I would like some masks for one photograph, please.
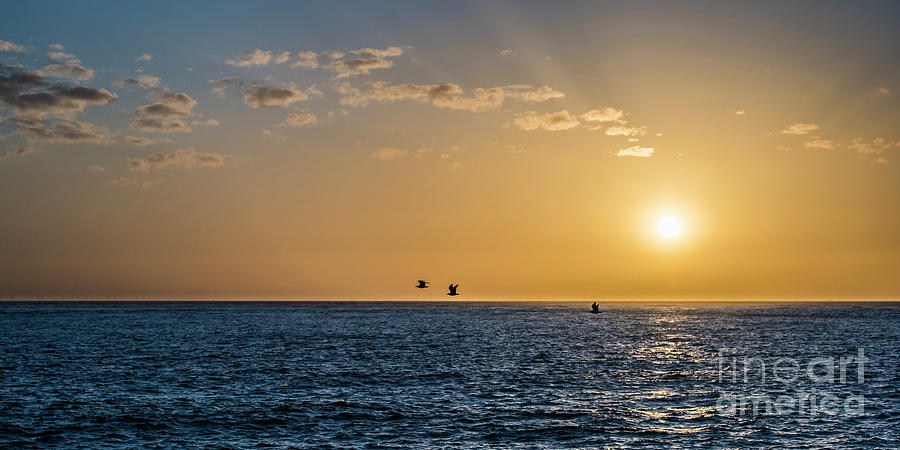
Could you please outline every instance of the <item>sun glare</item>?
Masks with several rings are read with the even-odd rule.
[[[658,233],[664,238],[669,239],[677,237],[681,232],[681,224],[679,220],[675,217],[671,216],[666,216],[661,219],[658,224],[657,229]]]

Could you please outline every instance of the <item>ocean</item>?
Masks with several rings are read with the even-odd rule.
[[[0,438],[1,447],[295,447],[328,446],[343,448],[400,447],[521,447],[571,448],[604,446],[691,447],[900,447],[900,303],[603,304],[595,315],[586,303],[445,302],[8,302],[0,303]]]

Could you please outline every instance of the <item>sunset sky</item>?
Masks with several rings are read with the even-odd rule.
[[[896,2],[363,2],[34,2],[3,3],[0,29],[0,297],[395,299],[443,299],[447,283],[460,283],[461,299],[900,299],[900,3]],[[663,217],[678,218],[682,233],[667,239],[656,230]],[[412,288],[420,277],[433,283],[427,291]]]

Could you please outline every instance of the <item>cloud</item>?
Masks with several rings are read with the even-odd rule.
[[[518,54],[514,51],[510,47],[499,52],[499,56],[505,57],[508,56],[515,56]]]
[[[606,129],[605,134],[609,136],[641,136],[646,135],[646,126],[640,126],[632,127],[624,125],[615,125],[617,126],[612,126]]]
[[[208,80],[211,87],[211,92],[216,95],[223,98],[226,96],[228,89],[234,89],[243,87],[245,83],[241,78],[235,76],[233,77],[227,77],[217,80]]]
[[[408,152],[405,150],[399,150],[401,149],[382,147],[384,148],[379,148],[374,152],[369,155],[373,157],[382,160],[391,160],[399,158],[405,156]]]
[[[144,132],[160,132],[164,133],[183,132],[190,132],[191,128],[184,123],[181,118],[192,115],[192,110],[198,103],[186,93],[177,93],[166,90],[156,91],[156,103],[139,106],[131,120],[131,127]]]
[[[114,82],[115,85],[121,87],[132,86],[147,90],[158,87],[161,80],[159,77],[147,75],[140,75],[136,77],[123,78]]]
[[[892,148],[900,147],[900,141],[889,141],[883,138],[877,138],[869,140],[862,138],[856,138],[848,146],[848,148],[855,151],[860,154],[869,155],[879,155]]]
[[[361,48],[361,49],[349,51],[350,53],[369,58],[384,58],[400,56],[404,53],[402,48],[394,46],[391,46],[385,49]]]
[[[301,91],[289,88],[284,88],[264,86],[257,86],[250,89],[244,96],[244,102],[252,108],[256,108],[273,106],[285,107],[295,102],[308,99],[308,95]]]
[[[114,186],[121,187],[138,187],[142,189],[147,189],[161,183],[161,180],[139,180],[135,178],[131,178],[121,177],[123,178],[118,178],[107,181],[107,184]]]
[[[333,61],[326,66],[336,73],[335,78],[339,79],[348,77],[368,74],[371,70],[382,69],[392,67],[393,62],[387,59],[381,58],[366,58],[368,59],[345,60],[339,60]]]
[[[302,67],[307,68],[314,69],[319,67],[318,56],[315,52],[309,51],[300,52],[296,55],[298,56],[298,61],[291,65],[291,67]]]
[[[315,125],[317,122],[317,118],[315,115],[308,113],[290,113],[285,120],[284,124],[289,126],[296,127],[300,127],[308,125]]]
[[[152,59],[152,55],[147,53],[145,53],[135,59],[135,62],[145,61],[149,61]]]
[[[62,78],[68,78],[81,81],[91,79],[94,75],[94,71],[90,69],[87,69],[78,64],[68,62],[64,63],[57,63],[48,65],[42,68],[40,72],[45,72],[55,77]]]
[[[352,106],[365,106],[371,101],[386,103],[407,100],[422,102],[429,102],[439,107],[476,112],[498,108],[509,98],[532,102],[542,102],[550,99],[563,97],[565,95],[548,87],[534,88],[529,85],[515,85],[483,89],[479,88],[474,90],[471,96],[465,97],[463,91],[457,84],[443,83],[423,85],[413,84],[392,85],[386,82],[367,82],[362,89],[353,88],[348,82],[338,85],[336,90],[345,95],[340,100],[341,104]]]
[[[875,160],[875,161],[876,164],[880,164],[885,165],[883,164],[888,164],[888,160],[882,157],[880,157]]]
[[[88,105],[103,105],[115,100],[117,96],[103,89],[95,89],[81,86],[69,87],[62,85],[54,85],[42,91],[35,91],[36,88],[41,88],[48,85],[38,73],[0,65],[0,107],[14,107],[22,114],[39,117],[49,114],[58,114],[82,111]]]
[[[891,91],[886,88],[882,87],[880,87],[876,90],[876,94],[882,96],[889,96],[892,94]]]
[[[0,40],[0,51],[12,52],[19,53],[23,53],[26,51],[25,47],[16,44],[8,41]]]
[[[48,58],[55,60],[65,60],[74,59],[75,55],[67,53],[60,51],[52,51],[45,54]]]
[[[343,58],[346,54],[343,52],[327,50],[322,52],[322,54],[332,60]]]
[[[98,172],[105,171],[105,167],[98,165],[90,165],[87,169],[88,171],[93,172]]]
[[[811,140],[804,143],[804,147],[811,148],[817,148],[831,150],[835,148],[837,144],[833,141],[825,139],[816,138]]]
[[[207,120],[200,121],[202,120],[196,120],[191,123],[193,126],[210,127],[216,127],[220,125],[220,122],[214,119],[207,119]]]
[[[652,157],[654,152],[654,148],[646,147],[635,146],[631,147],[625,148],[618,150],[617,157],[627,156],[642,157]]]
[[[258,66],[268,66],[273,60],[275,64],[281,64],[287,62],[291,56],[290,52],[285,52],[275,55],[270,51],[265,51],[257,48],[243,53],[240,59],[231,59],[226,61],[226,64],[239,67]]]
[[[745,111],[744,109],[740,109],[740,110],[735,111],[735,114],[741,116],[745,115]]]
[[[539,114],[534,111],[530,111],[518,114],[515,118],[504,126],[518,128],[522,130],[534,130],[541,129],[551,131],[555,131],[571,129],[581,125],[577,118],[566,110],[561,110],[556,112],[544,114]]]
[[[145,158],[129,158],[129,169],[135,171],[142,171],[146,172],[152,169],[160,169],[171,167],[190,169],[201,167],[219,167],[224,165],[225,155],[214,153],[207,153],[199,152],[192,148],[182,148],[170,153],[158,153]]]
[[[511,98],[529,102],[541,103],[553,99],[564,98],[565,94],[555,90],[546,85],[538,88],[534,88],[530,85],[510,85],[501,87],[505,96]]]
[[[808,134],[809,132],[818,130],[819,126],[815,124],[809,123],[796,123],[791,125],[782,131],[781,130],[781,134],[802,135]]]
[[[50,121],[28,116],[16,116],[10,119],[17,127],[17,133],[22,134],[52,142],[75,143],[92,143],[103,144],[111,142],[109,138],[109,130],[105,127],[89,123],[66,119],[58,119]]]
[[[285,63],[289,61],[291,57],[291,52],[284,52],[282,53],[274,56],[274,64],[281,64]]]
[[[12,157],[18,157],[25,156],[38,152],[32,147],[22,147],[15,150],[11,150],[7,149],[4,150],[0,150],[0,160]]]
[[[137,113],[141,115],[152,117],[164,117],[187,116],[192,114],[192,110],[197,103],[194,99],[184,93],[176,93],[169,91],[160,91],[156,97],[156,103],[141,106],[137,108]]]
[[[137,136],[124,136],[123,140],[127,143],[137,146],[141,147],[156,144],[155,140],[149,138]]]
[[[138,130],[146,132],[159,132],[163,133],[184,132],[190,132],[191,128],[185,124],[182,120],[176,119],[164,119],[140,116],[134,116],[131,120],[131,127]]]
[[[62,51],[66,48],[60,44],[56,43],[55,44],[51,44],[47,47],[57,50]]]
[[[625,113],[621,110],[610,107],[605,107],[591,110],[581,115],[582,119],[589,122],[610,122],[617,121],[623,118]]]

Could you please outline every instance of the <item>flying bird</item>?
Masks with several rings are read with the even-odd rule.
[[[457,293],[457,289],[459,285],[459,284],[454,285],[450,284],[448,288],[449,292],[445,295],[452,296],[461,295]]]
[[[418,285],[414,287],[421,289],[424,288],[428,288],[429,286],[428,287],[429,282],[422,280],[418,280]]]

